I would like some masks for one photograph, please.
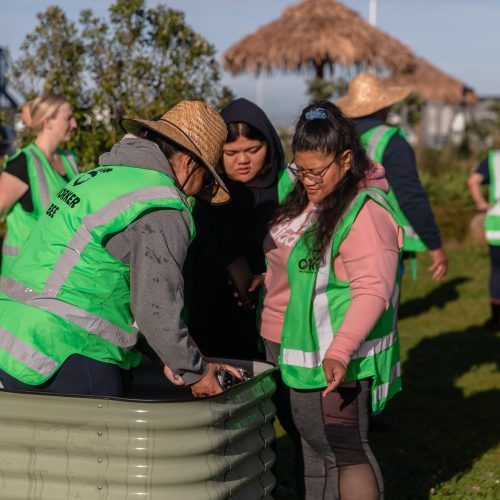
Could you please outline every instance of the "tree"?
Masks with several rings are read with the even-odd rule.
[[[34,31],[27,36],[21,48],[23,54],[13,66],[12,81],[29,96],[41,91],[63,93],[71,100],[79,126],[73,144],[81,163],[89,166],[94,165],[99,153],[109,148],[120,136],[119,122],[124,116],[155,117],[183,99],[204,100],[216,106],[231,97],[232,93],[220,84],[220,70],[215,58],[215,48],[186,24],[183,12],[160,5],[146,9],[145,0],[116,0],[109,9],[109,19],[99,19],[89,9],[80,12],[79,27],[69,21],[60,7],[51,7],[37,16],[40,21]]]
[[[348,82],[345,78],[341,76],[328,80],[322,77],[315,76],[315,77],[307,81],[307,93],[310,97],[312,102],[315,102],[325,100],[334,100],[347,92]]]

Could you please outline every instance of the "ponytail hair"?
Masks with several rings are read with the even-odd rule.
[[[47,94],[38,96],[24,104],[21,109],[21,118],[27,127],[37,134],[43,129],[43,124],[46,119],[56,117],[60,107],[64,104],[70,102],[67,98],[61,95],[51,94]]]

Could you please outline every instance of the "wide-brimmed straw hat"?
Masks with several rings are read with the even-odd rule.
[[[372,73],[362,73],[358,75],[349,83],[347,95],[340,98],[335,103],[346,116],[350,118],[357,118],[370,115],[405,99],[410,93],[412,89],[410,87],[396,86],[391,86],[384,84],[378,76]]]
[[[227,127],[219,113],[212,107],[201,101],[181,101],[158,119],[151,120],[126,118],[121,121],[121,127],[127,132],[137,135],[144,129],[149,129],[163,136],[184,149],[194,154],[209,171],[216,182],[202,189],[196,196],[214,204],[226,203],[230,198],[229,191],[215,169],[220,157],[227,138]]]

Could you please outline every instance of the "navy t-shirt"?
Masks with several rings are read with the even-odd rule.
[[[484,177],[482,184],[488,184],[490,183],[490,179],[489,166],[488,158],[484,159],[476,168],[474,172],[479,174]]]

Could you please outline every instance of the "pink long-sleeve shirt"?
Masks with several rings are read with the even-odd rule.
[[[340,279],[349,281],[351,290],[351,304],[342,323],[325,355],[338,360],[347,366],[353,354],[371,331],[384,310],[388,306],[393,292],[398,263],[399,251],[402,246],[402,233],[388,212],[373,200],[368,200],[361,209],[347,236],[341,245],[333,264],[335,273]],[[265,239],[264,244],[268,265],[265,281],[265,295],[261,319],[261,334],[263,338],[280,343],[286,309],[289,301],[290,293],[287,271],[287,263],[292,247],[304,232],[313,214],[314,207],[311,203],[303,213],[295,219],[274,227]]]

